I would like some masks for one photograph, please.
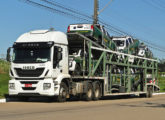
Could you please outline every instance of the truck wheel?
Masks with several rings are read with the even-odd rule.
[[[85,100],[88,101],[92,100],[93,94],[92,84],[90,83],[88,83],[87,88],[87,90],[84,96]]]
[[[96,82],[94,90],[93,93],[94,91],[93,96],[93,100],[99,100],[101,93],[100,85],[97,83]]]
[[[62,82],[60,86],[59,96],[57,97],[57,101],[60,102],[65,102],[66,100],[67,95],[68,93],[66,84],[63,82]]]
[[[153,91],[152,86],[150,86],[147,88],[147,92],[146,96],[147,98],[151,98],[152,96]]]

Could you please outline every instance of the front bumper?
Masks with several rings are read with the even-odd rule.
[[[17,80],[13,79],[9,81],[9,84],[13,83],[15,87],[13,88],[15,89],[10,89],[9,87],[9,96],[55,96],[59,94],[59,90],[60,86],[58,85],[56,85],[54,84],[52,79],[35,80]],[[43,88],[44,83],[50,83],[51,85],[52,86],[48,89],[44,89],[44,86]],[[24,84],[28,84],[29,83],[31,84],[30,87],[28,87]]]

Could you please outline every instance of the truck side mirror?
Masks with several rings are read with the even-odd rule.
[[[9,63],[11,61],[10,50],[11,52],[11,48],[10,46],[7,50],[7,54],[6,59]]]

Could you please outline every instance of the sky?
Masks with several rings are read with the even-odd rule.
[[[138,38],[146,41],[150,43],[155,47],[158,47],[165,50],[165,0],[152,0],[153,2],[150,0],[114,0],[101,14],[100,12],[99,18],[121,30],[136,36]],[[30,5],[25,3],[20,0],[0,0],[0,28],[1,26],[0,33],[1,37],[0,42],[0,54],[6,54],[7,48],[12,46],[12,45],[21,34],[34,30],[43,29],[48,29],[52,27],[56,30],[66,32],[69,24],[83,23],[83,21],[56,13],[53,13],[44,9]],[[73,8],[73,9],[84,13],[91,16],[93,15],[93,8],[94,0],[53,0],[69,8]],[[154,54],[154,56],[160,59],[165,59],[165,52],[158,51],[158,50],[151,48]],[[99,8],[100,10],[111,0],[99,0]],[[110,35],[114,34],[109,31]],[[37,2],[40,0],[32,0]]]

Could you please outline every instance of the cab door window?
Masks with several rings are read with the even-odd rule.
[[[60,61],[61,59],[62,61],[62,48],[57,46],[54,47],[53,60],[53,68],[56,68]]]

